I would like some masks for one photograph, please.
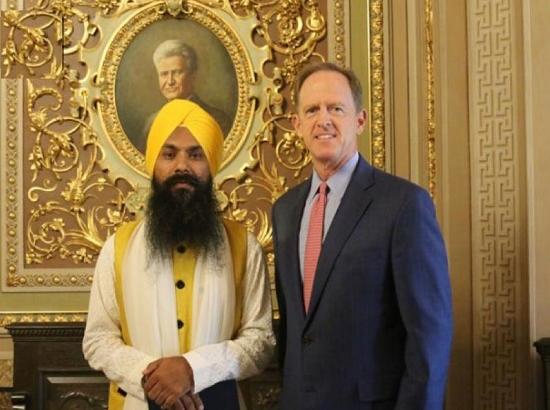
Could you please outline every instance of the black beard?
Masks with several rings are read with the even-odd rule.
[[[148,206],[146,212],[147,220],[146,235],[149,247],[151,259],[160,258],[172,258],[172,250],[183,243],[188,247],[200,250],[215,251],[222,242],[222,237],[218,212],[218,206],[214,191],[211,177],[203,183],[191,174],[176,174],[159,183],[153,177],[152,184],[152,191],[148,201]],[[181,188],[174,191],[172,189],[178,182],[184,182],[192,186],[193,190]]]

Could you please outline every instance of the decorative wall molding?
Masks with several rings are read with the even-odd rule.
[[[23,237],[21,233],[22,217],[21,202],[18,194],[22,185],[22,163],[21,159],[22,141],[22,81],[15,79],[4,79],[0,84],[0,93],[4,101],[0,107],[1,129],[3,137],[0,141],[0,152],[2,156],[0,163],[0,171],[4,181],[6,182],[2,189],[2,205],[0,211],[0,220],[5,222],[1,227],[4,239],[0,245],[0,254],[2,258],[2,270],[7,273],[7,281],[9,282],[17,272],[19,266],[21,266],[22,244]]]
[[[525,320],[522,315],[523,291],[525,287],[520,225],[521,186],[518,182],[522,158],[518,150],[521,136],[517,110],[520,105],[514,92],[521,70],[521,63],[514,46],[514,3],[510,0],[470,0],[468,6],[470,81],[470,138],[472,198],[472,238],[474,306],[474,409],[497,409],[520,410],[528,408],[525,398],[527,375],[523,370],[524,337],[528,337]]]
[[[83,339],[85,328],[85,321],[79,321],[77,322],[63,322],[41,323],[36,322],[31,324],[19,322],[7,325],[7,330],[16,343],[18,339],[23,339],[27,341],[40,340],[48,340],[50,339],[57,340],[62,337],[65,340],[75,340],[79,341]]]
[[[385,128],[385,90],[384,67],[384,9],[382,0],[371,0],[369,3],[369,15],[370,29],[368,34],[369,38],[370,50],[369,66],[370,66],[370,117],[371,128],[370,132],[371,138],[371,159],[374,166],[381,169],[386,169]]]
[[[59,312],[0,312],[0,327],[4,327],[9,324],[25,322],[26,323],[55,323],[78,322],[86,322],[87,312],[82,311],[66,312]]]
[[[86,322],[87,312],[76,311],[74,312],[0,312],[0,328],[3,328],[8,325],[16,323],[34,323],[38,324],[45,323],[59,323],[82,322]],[[13,360],[9,359],[4,360],[0,360],[0,387],[11,387],[13,382]],[[81,331],[77,335],[75,332],[75,337],[81,337]]]
[[[433,4],[433,0],[425,0],[424,21],[425,27],[424,31],[425,35],[424,42],[425,40],[426,90],[426,124],[427,128],[426,132],[428,183],[428,190],[433,200],[436,198],[436,187],[437,167],[435,141],[436,130],[435,109],[435,78],[434,55]]]
[[[334,44],[334,47],[329,47],[328,54],[328,59],[342,66],[350,67],[351,56],[349,51],[350,49],[350,38],[349,34],[351,29],[349,16],[350,12],[350,7],[349,0],[338,0],[328,2],[328,14],[327,18],[328,26],[332,28],[327,32],[329,43]]]

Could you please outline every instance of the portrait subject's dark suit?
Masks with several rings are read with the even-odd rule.
[[[273,206],[273,220],[277,293],[280,312],[279,350],[283,376],[283,386],[280,409],[442,409],[452,335],[452,317],[451,296],[445,248],[435,216],[431,199],[425,190],[407,181],[377,170],[361,157],[324,240],[315,277],[308,314],[304,312],[299,256],[299,232],[304,204],[310,188],[310,179],[286,193]]]

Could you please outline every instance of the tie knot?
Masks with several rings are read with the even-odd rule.
[[[326,182],[322,182],[319,187],[319,194],[325,196],[328,190],[328,186]]]

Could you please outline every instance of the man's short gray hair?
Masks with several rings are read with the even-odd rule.
[[[159,61],[164,58],[175,56],[182,56],[184,59],[186,64],[186,68],[189,73],[195,72],[197,68],[197,58],[195,50],[190,46],[181,40],[175,39],[170,39],[159,44],[153,54],[153,61],[158,70]]]
[[[327,62],[318,62],[305,67],[298,75],[295,84],[295,91],[296,105],[299,105],[299,95],[302,87],[306,79],[317,72],[324,71],[341,73],[347,79],[351,92],[356,110],[359,111],[363,108],[363,93],[361,84],[355,73],[350,69],[341,68],[341,67],[333,63]]]

